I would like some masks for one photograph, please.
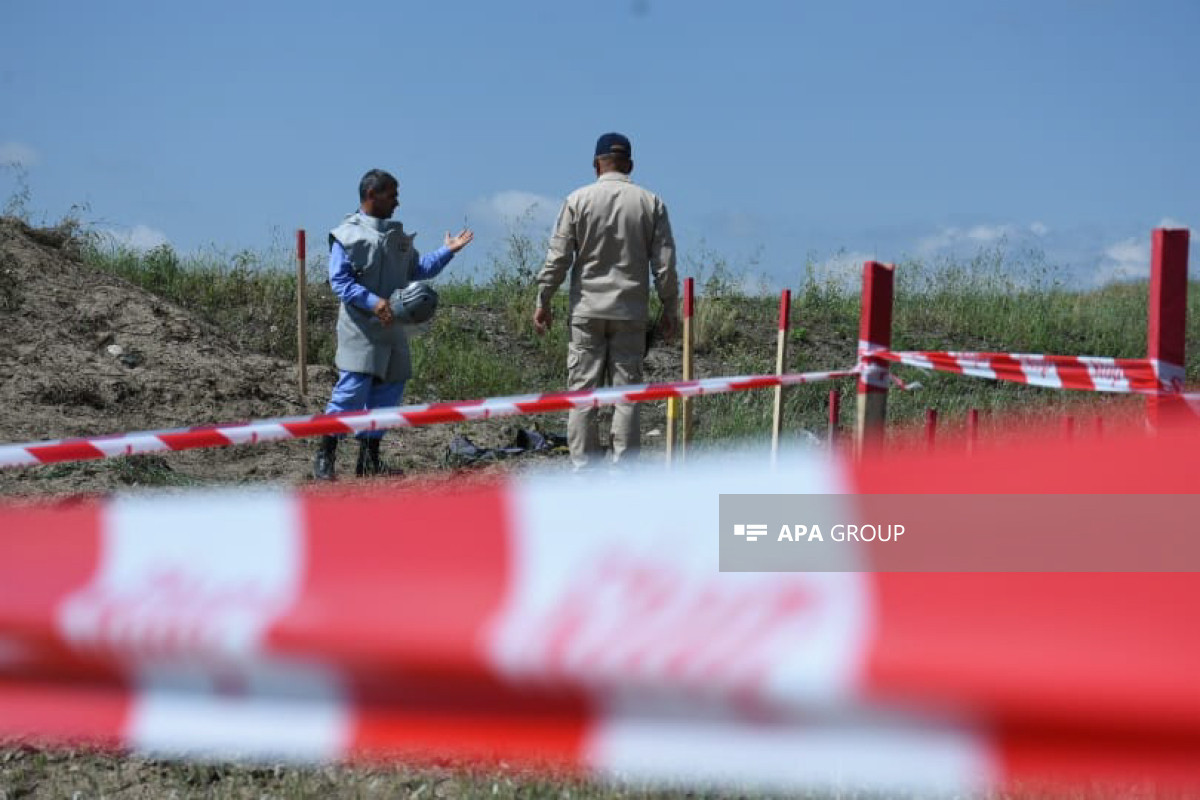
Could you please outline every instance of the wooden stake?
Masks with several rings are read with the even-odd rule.
[[[666,424],[665,457],[666,464],[669,469],[672,465],[676,446],[676,432],[677,424],[680,414],[680,400],[676,397],[670,397],[667,401]],[[677,313],[679,309],[674,309]]]
[[[784,375],[786,361],[787,337],[789,326],[791,293],[787,288],[781,292],[777,341],[776,376]],[[782,422],[783,386],[775,386],[774,393],[774,405],[772,423],[771,462],[773,466],[777,461]]]
[[[693,380],[693,327],[692,323],[694,299],[694,282],[692,278],[686,278],[684,282],[684,305],[682,338],[683,354],[683,381]],[[681,460],[685,460],[691,433],[691,415],[690,398],[681,398],[681,423],[679,455]]]
[[[830,389],[828,397],[828,412],[829,416],[828,423],[828,443],[831,454],[835,452],[838,444],[839,432],[840,406],[840,391],[836,389]]]
[[[305,398],[307,394],[307,351],[306,298],[306,235],[304,229],[297,229],[297,290],[296,294],[297,314],[297,354],[299,394]]]
[[[676,425],[679,413],[679,398],[672,397],[667,399],[666,426],[665,459],[667,466],[671,466],[674,456],[676,437]]]

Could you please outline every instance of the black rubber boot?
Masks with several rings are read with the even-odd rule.
[[[379,475],[381,469],[381,461],[379,453],[380,440],[376,438],[360,439],[355,474],[359,477]]]
[[[386,475],[396,475],[403,473],[399,470],[393,470],[385,467],[380,452],[381,438],[360,439],[360,445],[356,467],[356,476],[363,477]]]
[[[314,479],[330,481],[335,480],[335,461],[338,437],[328,435],[322,437],[319,443],[314,463],[313,473]]]

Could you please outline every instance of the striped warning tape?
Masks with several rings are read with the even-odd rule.
[[[355,434],[359,432],[541,413],[716,394],[818,382],[855,376],[857,369],[834,371],[710,378],[672,383],[648,384],[384,408],[365,411],[271,419],[248,422],[6,445],[0,445],[0,468],[7,468],[241,444],[250,444],[321,435]]]
[[[340,435],[379,430],[521,415],[707,395],[816,382],[859,376],[867,383],[884,390],[890,382],[878,365],[885,361],[927,369],[1054,388],[1106,392],[1177,395],[1183,390],[1179,370],[1147,359],[939,351],[892,351],[878,346],[860,347],[860,365],[848,370],[716,378],[417,405],[246,422],[4,445],[0,445],[0,469],[160,452],[275,441],[329,434]],[[1184,395],[1189,407],[1200,414],[1200,395]]]
[[[1066,356],[1034,354],[961,352],[947,351],[893,351],[885,349],[871,349],[869,355],[873,358],[920,368],[1052,388],[1103,392],[1178,393],[1178,384],[1161,379],[1155,363],[1148,359],[1123,359],[1106,357]]]

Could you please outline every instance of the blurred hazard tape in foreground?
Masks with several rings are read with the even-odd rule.
[[[341,435],[380,430],[609,406],[621,403],[637,403],[828,381],[858,375],[857,368],[851,370],[710,378],[672,383],[634,385],[384,408],[362,411],[281,418],[195,427],[5,445],[0,445],[0,469],[171,451],[267,442],[321,435]]]
[[[827,455],[796,456],[771,470],[767,458],[711,454],[674,469],[588,477],[529,474],[508,482],[361,493],[231,492],[133,496],[55,506],[0,506],[0,735],[185,757],[292,760],[439,759],[515,764],[628,781],[775,790],[981,791],[1045,781],[1075,786],[1200,788],[1200,579],[1189,573],[719,572],[718,509],[721,493],[835,495],[849,513],[869,496],[1005,494],[1196,494],[1196,433],[1184,429],[1167,437],[1044,443],[975,453],[905,453],[831,466]],[[1151,517],[1129,520],[1131,548],[1150,527],[1196,522]],[[969,534],[973,519],[949,520]]]

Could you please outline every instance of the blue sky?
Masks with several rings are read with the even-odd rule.
[[[667,201],[686,273],[693,274],[715,254],[773,287],[798,284],[808,261],[822,274],[856,273],[864,259],[941,261],[1001,247],[1017,270],[1031,248],[1063,279],[1081,287],[1147,275],[1150,229],[1200,225],[1200,4],[1194,0],[990,2],[688,2],[684,0],[536,1],[345,4],[305,2],[6,2],[4,44],[0,54],[0,202],[27,185],[34,216],[52,220],[86,202],[85,220],[142,246],[166,240],[183,251],[286,248],[298,226],[315,242],[357,203],[356,182],[368,167],[388,168],[401,178],[401,217],[427,250],[466,221],[478,236],[451,268],[465,275],[483,269],[516,219],[534,236],[544,237],[565,194],[588,180],[595,136],[616,129],[633,139],[636,179]]]

